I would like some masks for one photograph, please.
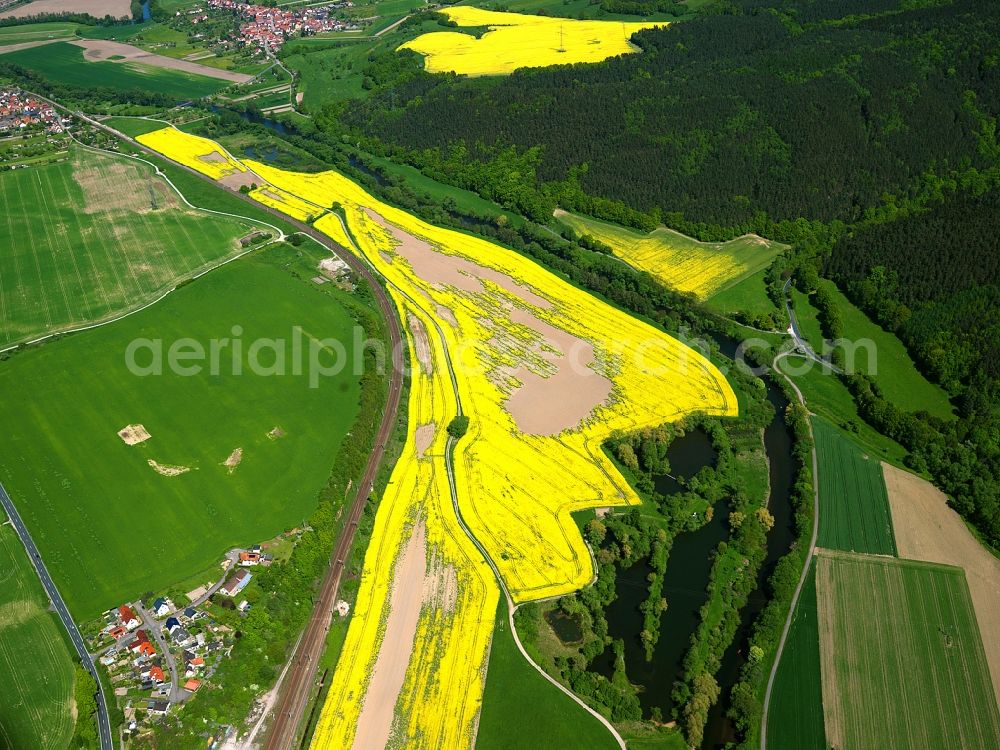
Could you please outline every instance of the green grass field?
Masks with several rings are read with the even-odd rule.
[[[108,61],[89,62],[85,60],[82,48],[65,42],[56,43],[17,51],[4,55],[3,59],[34,71],[55,82],[80,87],[106,87],[123,91],[142,90],[163,94],[180,100],[201,98],[215,93],[231,84],[223,80],[130,62],[121,63]]]
[[[107,317],[150,301],[184,277],[242,251],[237,240],[254,229],[253,223],[197,212],[184,205],[175,192],[144,163],[74,147],[70,161],[0,173],[0,202],[4,218],[0,223],[0,243],[8,250],[0,256],[0,346]]]
[[[518,651],[509,627],[505,602],[501,601],[498,608],[475,750],[534,750],[538,748],[577,748],[581,750],[602,749],[612,750],[618,746],[606,728],[536,671]]]
[[[52,39],[72,38],[75,34],[79,24],[67,22],[50,22],[44,23],[19,25],[0,27],[0,46]]]
[[[0,419],[6,428],[0,441],[0,477],[19,507],[74,615],[84,621],[115,604],[188,578],[218,561],[227,549],[264,540],[302,522],[315,506],[318,490],[326,483],[337,449],[356,416],[360,378],[349,368],[310,387],[308,360],[298,376],[293,369],[294,326],[302,328],[301,347],[307,359],[315,341],[333,336],[351,345],[353,297],[330,284],[320,287],[284,269],[308,253],[313,268],[326,253],[319,248],[279,245],[225,266],[182,288],[153,307],[118,322],[21,352],[0,365]],[[220,341],[216,375],[206,360],[200,373],[187,376],[169,370],[167,350],[180,339],[190,339],[208,349],[214,340]],[[132,342],[144,338],[163,341],[164,374],[141,377],[126,368],[126,351]],[[264,339],[284,339],[285,375],[255,375],[249,367],[252,343]],[[119,429],[139,422],[153,437],[130,447],[116,435]],[[325,365],[351,358],[325,343],[316,356]],[[168,467],[187,467],[192,470],[176,476],[161,475],[149,461]],[[243,448],[242,461],[231,473],[223,464],[236,448]],[[256,355],[264,366],[276,361],[270,344]],[[150,365],[154,356],[144,348],[135,361]],[[232,363],[238,339],[243,352],[236,357],[243,374]],[[285,434],[274,439],[267,434],[277,426]]]
[[[879,557],[824,552],[817,558],[816,577],[826,736],[832,748],[970,748],[994,750],[1000,746],[1000,717],[964,572],[958,568]]]
[[[797,750],[827,750],[824,727],[815,577],[815,565],[812,565],[804,584],[774,682],[767,728],[769,744],[776,748],[793,748]]]
[[[23,546],[11,526],[3,524],[0,528],[0,684],[3,688],[0,704],[0,748],[15,750],[67,748],[74,729],[72,714],[74,670],[72,658],[60,625],[49,609],[49,603]],[[0,512],[0,520],[7,520]]]
[[[897,443],[882,435],[867,424],[859,414],[850,392],[835,374],[824,372],[820,366],[800,356],[790,356],[779,362],[779,369],[789,375],[802,392],[809,409],[837,426],[847,435],[872,455],[900,466],[907,452]]]
[[[953,409],[944,390],[926,379],[917,368],[902,342],[893,333],[886,331],[873,322],[828,280],[821,280],[821,284],[831,292],[842,317],[844,337],[853,342],[870,341],[873,347],[858,347],[852,370],[870,374],[888,399],[904,410],[911,411],[923,410],[944,419],[953,417]],[[818,353],[823,350],[823,338],[816,311],[808,297],[793,289],[796,313],[803,335]]]
[[[706,308],[723,315],[730,316],[739,311],[753,317],[770,315],[781,330],[788,326],[784,311],[776,306],[767,294],[765,277],[766,269],[754,273],[740,281],[716,293],[705,302]]]
[[[155,119],[148,119],[136,117],[125,117],[117,116],[108,118],[103,121],[104,124],[121,132],[129,136],[134,137],[158,130],[170,126],[167,122]]]
[[[831,424],[822,418],[813,418],[813,425],[819,469],[819,487],[821,506],[818,545],[825,548],[873,554],[897,555],[887,494],[879,459],[864,452]]]
[[[638,269],[649,273],[666,285],[678,290],[695,294],[702,299],[707,299],[750,276],[765,269],[776,255],[786,246],[751,235],[736,238],[727,242],[702,242],[662,226],[647,234],[593,218],[565,212],[557,212],[558,220],[580,235],[589,235],[610,247],[616,256]]]

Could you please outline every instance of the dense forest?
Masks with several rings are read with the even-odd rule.
[[[318,121],[328,132],[348,132],[375,151],[390,154],[540,219],[554,203],[606,214],[622,204],[677,226],[682,222],[735,231],[767,228],[767,222],[806,220],[857,222],[889,199],[902,204],[918,195],[928,174],[947,175],[991,166],[996,158],[979,147],[1000,105],[1000,5],[967,0],[950,3],[887,2],[813,2],[738,0],[697,19],[635,36],[643,51],[601,64],[522,70],[509,77],[470,79],[422,72],[417,56],[389,53],[370,61],[368,98],[324,109]]]

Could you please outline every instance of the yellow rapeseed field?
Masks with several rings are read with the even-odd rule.
[[[589,235],[609,246],[615,255],[640,270],[646,271],[669,286],[683,292],[689,292],[701,299],[705,299],[751,274],[766,268],[777,253],[787,246],[752,235],[745,235],[726,242],[701,242],[669,229],[662,227],[646,234],[598,220],[565,212],[557,212],[558,218],[581,235]]]
[[[211,140],[183,132],[171,127],[161,129],[140,135],[135,140],[151,149],[168,155],[174,160],[180,163],[215,179],[219,179],[235,172],[246,171],[245,167],[232,157],[221,147]]]
[[[473,747],[499,588],[492,570],[461,525],[463,521],[486,551],[516,602],[554,596],[587,586],[594,573],[590,553],[569,514],[580,508],[639,503],[638,498],[600,449],[610,432],[662,424],[694,412],[734,416],[738,403],[726,380],[711,363],[670,336],[597,300],[520,255],[485,240],[437,227],[381,202],[336,172],[298,175],[248,160],[245,166],[264,181],[274,206],[342,206],[349,234],[336,214],[324,213],[313,225],[364,257],[384,277],[407,331],[412,370],[407,440],[379,507],[346,640],[316,731],[314,748],[340,748],[372,742],[418,748]],[[455,513],[446,468],[447,424],[460,410],[470,417],[469,433],[455,446],[454,480],[459,513]],[[393,603],[417,590],[420,616],[412,644],[385,637],[404,615]],[[415,538],[423,541],[423,567],[415,573],[401,564],[411,556]],[[189,154],[191,145],[172,135],[156,141]],[[408,665],[392,683],[393,662]]]
[[[521,67],[543,67],[557,64],[598,62],[612,56],[634,52],[639,49],[628,40],[637,31],[667,23],[577,20],[562,18],[490,11],[468,6],[455,6],[440,9],[449,19],[464,27],[489,27],[489,31],[479,38],[467,33],[446,31],[426,33],[402,45],[400,49],[410,49],[425,56],[425,68],[431,72],[453,72],[470,75],[497,75],[508,74]]]

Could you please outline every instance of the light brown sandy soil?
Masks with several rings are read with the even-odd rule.
[[[276,426],[266,434],[269,439],[275,439],[280,438],[285,436],[285,432],[280,426]]]
[[[438,304],[435,309],[437,314],[451,326],[457,329],[458,325],[458,322],[453,312],[450,308]]]
[[[120,430],[117,434],[127,445],[132,446],[143,442],[151,438],[150,434],[142,424],[130,424]]]
[[[416,525],[410,538],[402,549],[395,566],[387,620],[383,639],[365,696],[358,721],[353,750],[383,750],[389,741],[397,700],[403,685],[416,634],[422,604],[426,571],[425,528],[421,520]]]
[[[0,17],[22,17],[45,13],[64,13],[68,12],[87,13],[97,18],[103,18],[106,14],[116,18],[126,17],[130,15],[130,0],[35,0],[34,2],[0,13]]]
[[[908,472],[883,463],[883,471],[888,492],[897,548],[899,557],[958,566],[965,571],[998,703],[1000,707],[1000,561],[979,543],[966,526],[957,512],[947,506],[947,497],[930,483]]]
[[[451,614],[454,610],[457,600],[457,593],[458,587],[456,570],[453,565],[444,563],[443,559],[437,555],[433,555],[429,563],[427,574],[424,580],[423,603],[446,614]]]
[[[260,180],[252,172],[246,171],[235,171],[221,178],[216,181],[230,188],[237,190],[242,186],[250,187],[255,184],[260,184]],[[218,158],[210,159],[207,156],[198,158],[208,161],[225,162],[225,158],[213,151],[213,155]]]
[[[612,382],[589,367],[595,360],[593,345],[540,319],[536,315],[505,300],[500,301],[510,310],[510,319],[533,330],[542,338],[537,352],[551,367],[551,372],[543,374],[523,366],[510,372],[523,384],[507,400],[506,407],[521,431],[529,434],[552,435],[576,426],[610,396]],[[473,294],[487,294],[491,282],[529,305],[542,309],[552,308],[551,303],[507,275],[460,257],[439,252],[430,244],[390,224],[375,212],[366,209],[368,216],[389,232],[397,243],[395,251],[410,264],[416,274],[432,284],[451,286]],[[455,326],[454,316],[448,311],[451,319],[447,321]],[[543,351],[546,346],[559,352]],[[442,308],[438,305],[438,314],[442,316]]]
[[[398,243],[395,251],[406,259],[418,276],[435,284],[450,285],[467,292],[483,292],[485,288],[484,281],[493,282],[526,303],[545,309],[550,308],[551,303],[528,288],[518,283],[509,276],[490,268],[483,267],[464,258],[439,252],[430,244],[385,221],[381,216],[369,209],[365,209],[368,216],[389,232]]]
[[[232,474],[242,461],[243,455],[243,450],[241,447],[234,449],[224,462],[224,465],[228,468],[228,472]]]
[[[409,327],[414,339],[414,345],[416,357],[423,372],[428,375],[432,374],[433,368],[429,343],[427,332],[425,327],[420,319],[411,314],[407,318]]]
[[[511,373],[523,384],[508,399],[505,406],[522,432],[537,435],[555,435],[565,429],[576,427],[610,396],[613,383],[589,367],[595,361],[594,348],[590,343],[549,324],[524,309],[512,308],[510,317],[512,321],[524,325],[541,334],[544,343],[558,350],[560,354],[542,350],[542,355],[556,370],[546,377],[522,366]]]
[[[80,39],[71,41],[74,45],[84,48],[84,57],[89,61],[98,61],[105,60],[113,56],[123,58],[114,62],[135,62],[154,67],[176,70],[188,73],[239,83],[245,83],[253,79],[253,76],[215,68],[198,63],[154,54],[128,44],[107,40]]]
[[[432,422],[427,424],[419,426],[415,432],[415,446],[418,459],[422,459],[425,453],[430,447],[433,441],[436,431],[436,424]]]
[[[149,458],[148,465],[150,466],[158,473],[164,476],[172,477],[181,475],[190,471],[190,467],[182,466],[174,466],[161,464]]]

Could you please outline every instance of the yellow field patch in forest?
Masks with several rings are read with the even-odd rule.
[[[470,75],[504,75],[522,67],[543,67],[560,64],[598,62],[616,55],[636,52],[639,48],[628,40],[633,34],[643,29],[668,25],[664,22],[631,22],[578,20],[554,17],[490,11],[468,6],[445,7],[439,11],[461,27],[489,27],[489,31],[478,38],[470,34],[448,31],[426,33],[402,45],[399,49],[410,49],[425,56],[425,69],[431,72],[453,72]]]
[[[768,266],[776,255],[788,246],[750,234],[725,242],[702,242],[665,227],[660,227],[647,234],[599,220],[557,210],[556,217],[580,235],[588,235],[610,247],[614,255],[641,271],[645,271],[672,288],[693,294],[700,299],[705,299],[727,287]]]

